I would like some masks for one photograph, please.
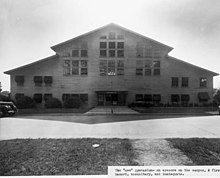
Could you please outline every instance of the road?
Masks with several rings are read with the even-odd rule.
[[[220,138],[220,116],[217,115],[213,116],[209,115],[205,116],[201,116],[179,115],[181,116],[169,115],[165,116],[161,115],[106,115],[92,116],[64,114],[56,114],[50,115],[21,116],[0,118],[0,139],[2,140],[20,138],[80,138],[84,137],[105,138],[128,138],[132,139],[149,138],[184,138],[197,137],[216,138]]]

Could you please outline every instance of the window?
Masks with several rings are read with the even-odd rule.
[[[44,76],[44,80],[45,86],[51,86],[53,81],[53,80],[52,76]]]
[[[107,47],[107,42],[100,42],[100,46],[101,50],[102,48],[106,49]]]
[[[108,75],[115,75],[116,74],[115,71],[115,61],[113,60],[108,60]]]
[[[109,39],[115,39],[116,35],[116,33],[114,32],[110,32],[109,35]]]
[[[109,50],[109,57],[115,57],[115,50]]]
[[[153,74],[156,76],[160,75],[160,61],[153,61]]]
[[[117,39],[124,39],[124,36],[122,35],[117,35]]]
[[[86,60],[65,60],[64,63],[64,75],[68,76],[69,75],[88,75],[88,61]]]
[[[107,60],[100,60],[99,67],[101,77],[102,76],[108,75],[107,74]]]
[[[141,60],[137,60],[136,63],[136,75],[143,75],[143,62],[145,61]]]
[[[64,75],[66,76],[70,75],[71,68],[70,64],[70,60],[65,60],[64,63]]]
[[[100,57],[107,57],[107,50],[100,50]]]
[[[190,96],[188,94],[184,94],[182,95],[181,96],[181,102],[189,102],[190,100]]]
[[[20,76],[15,76],[15,81],[17,84],[17,86],[23,86],[24,84],[24,76],[18,75]]]
[[[118,60],[117,63],[117,75],[124,75],[124,61],[122,60]]]
[[[200,78],[200,87],[207,87],[207,78]]]
[[[135,99],[136,97],[136,102],[143,102],[144,101],[143,94],[136,94]]]
[[[79,75],[79,61],[77,60],[73,60],[72,63],[72,75]]]
[[[43,78],[42,76],[34,76],[34,80],[35,86],[42,86]]]
[[[178,94],[172,94],[171,97],[171,102],[173,103],[177,103],[181,100],[180,99]]]
[[[150,60],[146,60],[145,63],[145,76],[151,76],[151,75],[152,61]]]
[[[72,50],[72,57],[79,57],[79,50]]]
[[[85,103],[89,102],[88,101],[88,94],[80,94],[80,100]]]
[[[124,57],[124,50],[118,50],[117,53],[117,57]]]
[[[45,94],[44,95],[44,101],[46,101],[52,98],[52,94],[51,93],[47,93]]]
[[[62,57],[70,57],[70,53],[68,52],[64,52],[63,54],[62,52]]]
[[[15,100],[18,100],[24,97],[24,94],[22,93],[16,93],[15,96]]]
[[[120,49],[124,49],[124,42],[118,42],[117,44],[117,48]]]
[[[152,95],[150,94],[145,94],[144,97],[144,101],[147,102],[151,102],[152,100]]]
[[[88,57],[87,50],[81,50],[81,57]]]
[[[107,36],[105,35],[103,35],[99,38],[102,39],[107,39]]]
[[[172,77],[172,82],[171,86],[174,87],[178,87],[178,77]]]
[[[33,98],[36,103],[42,103],[42,94],[38,93],[34,94],[34,97]]]
[[[115,49],[115,42],[109,42],[109,49]]]
[[[159,94],[154,94],[153,97],[153,102],[155,103],[159,103],[161,100],[161,95]]]
[[[188,77],[182,77],[182,87],[188,87]]]

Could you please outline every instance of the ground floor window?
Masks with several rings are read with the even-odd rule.
[[[24,93],[16,93],[15,96],[15,100],[18,100],[24,97]]]
[[[38,93],[37,93],[35,94],[34,94],[33,98],[36,103],[42,103],[42,94]]]
[[[74,94],[66,93],[62,95],[62,100],[65,101],[69,99],[74,99],[79,100],[84,103],[88,103],[88,94]]]

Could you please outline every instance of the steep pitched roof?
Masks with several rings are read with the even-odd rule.
[[[30,63],[26,65],[24,65],[20,67],[9,70],[4,72],[6,74],[11,74],[11,73],[21,69],[25,69],[24,68],[32,66],[40,63],[43,62],[50,60],[52,60],[53,58],[53,60],[57,58],[59,56],[57,55],[53,55],[48,57],[47,57],[37,61]]]
[[[125,28],[116,24],[112,23],[109,24],[104,26],[91,31],[76,37],[71,39],[58,44],[51,47],[51,49],[55,51],[56,48],[63,45],[67,44],[73,41],[85,36],[96,32],[106,28],[109,27],[116,27],[124,30],[125,31],[132,33],[138,36],[146,39],[159,44],[160,45],[161,45],[169,49],[169,53],[173,48],[174,47],[171,47],[162,43],[147,37],[131,30]]]
[[[214,76],[218,76],[220,74],[217,73],[203,68],[192,64],[179,59],[171,56],[167,56],[168,59],[171,59],[185,64],[190,66],[204,71],[210,73]]]

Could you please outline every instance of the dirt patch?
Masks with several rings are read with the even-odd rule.
[[[169,142],[163,139],[142,139],[140,140],[132,140],[131,143],[133,147],[136,156],[136,160],[135,160],[139,165],[144,166],[172,166],[189,165],[193,165],[193,163],[191,159],[190,159],[185,155],[178,149],[172,147],[169,143]]]

